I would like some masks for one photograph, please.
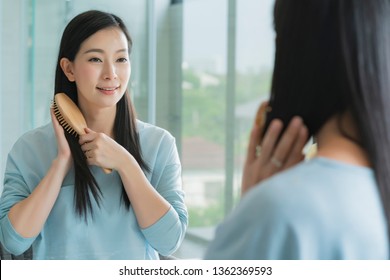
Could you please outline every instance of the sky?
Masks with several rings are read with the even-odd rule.
[[[224,73],[226,69],[227,43],[227,26],[228,0],[185,0],[184,5],[184,60],[191,66],[198,68],[204,68],[204,70],[213,70],[219,73]],[[274,52],[274,33],[272,25],[272,10],[274,0],[240,0],[235,2],[237,3],[237,28],[236,35],[237,37],[236,62],[238,70],[244,72],[250,69],[258,70],[272,67]]]

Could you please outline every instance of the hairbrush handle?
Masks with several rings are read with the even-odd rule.
[[[112,169],[101,167],[103,170],[105,174],[110,174],[112,171]]]

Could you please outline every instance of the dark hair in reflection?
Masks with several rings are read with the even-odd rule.
[[[71,20],[65,29],[61,41],[56,70],[54,95],[57,93],[64,92],[78,105],[78,100],[77,91],[75,82],[70,82],[65,75],[60,66],[60,59],[65,58],[73,61],[80,48],[80,45],[88,38],[95,33],[103,29],[115,27],[120,28],[125,35],[128,42],[129,52],[131,51],[132,41],[128,31],[123,22],[120,18],[112,14],[94,10],[91,10],[80,14]],[[74,196],[76,213],[80,216],[84,216],[86,221],[88,212],[92,214],[91,194],[99,206],[102,193],[96,180],[90,170],[85,157],[78,142],[78,138],[66,132],[65,135],[70,147],[74,162],[75,176],[75,191]],[[136,127],[136,114],[128,93],[127,91],[117,104],[117,111],[115,119],[114,130],[115,140],[127,150],[131,153],[141,167],[145,172],[149,171],[149,168],[143,159],[140,146],[138,133]],[[122,198],[127,208],[131,205],[123,187],[122,194]]]
[[[294,115],[298,115],[302,117],[311,135],[315,135],[330,117],[340,115],[348,111],[353,115],[360,137],[359,143],[367,152],[374,170],[389,226],[390,224],[390,116],[387,106],[390,102],[390,1],[384,0],[293,0],[276,0],[274,12],[274,22],[276,33],[276,52],[270,102],[272,110],[267,116],[267,126],[273,118],[280,118],[286,126]]]

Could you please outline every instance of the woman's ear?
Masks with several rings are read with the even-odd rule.
[[[62,70],[70,82],[74,82],[75,80],[73,72],[73,66],[71,61],[67,58],[61,58],[60,62],[60,66]]]

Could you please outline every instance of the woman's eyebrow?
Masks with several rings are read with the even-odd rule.
[[[102,49],[93,48],[93,49],[86,50],[84,53],[85,54],[95,52],[100,53],[104,53],[104,50]],[[125,47],[124,49],[120,49],[116,51],[116,53],[125,52],[127,53],[128,51]]]

